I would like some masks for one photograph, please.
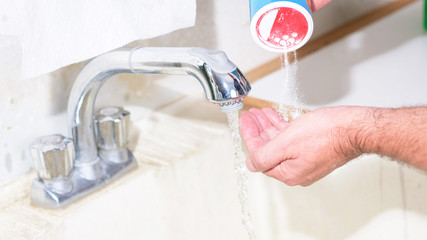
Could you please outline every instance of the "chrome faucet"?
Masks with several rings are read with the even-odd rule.
[[[78,76],[73,86],[68,103],[68,123],[72,138],[68,138],[61,135],[50,135],[39,138],[32,144],[31,149],[39,177],[33,181],[31,196],[32,204],[48,208],[60,208],[102,187],[136,167],[136,161],[132,154],[126,147],[129,117],[129,113],[120,107],[110,107],[101,109],[94,115],[94,107],[97,94],[102,86],[111,76],[121,73],[190,75],[199,80],[209,101],[219,104],[222,111],[226,112],[237,111],[243,107],[242,99],[247,95],[251,88],[249,83],[237,67],[229,61],[225,53],[221,51],[202,48],[122,48],[96,57],[85,66]]]

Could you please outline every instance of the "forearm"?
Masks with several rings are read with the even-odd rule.
[[[401,161],[416,167],[427,171],[427,107],[410,107],[408,108],[399,108],[395,109],[381,108],[366,108],[366,113],[361,120],[357,121],[352,132],[355,140],[356,146],[361,152],[370,153],[374,153],[387,156]]]

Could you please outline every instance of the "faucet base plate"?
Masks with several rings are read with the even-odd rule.
[[[107,185],[111,182],[129,172],[137,167],[137,163],[131,151],[127,150],[128,157],[128,161],[121,163],[117,163],[101,159],[97,165],[102,170],[102,174],[99,178],[91,180],[84,177],[80,174],[79,167],[76,167],[71,174],[68,179],[60,180],[62,181],[70,183],[72,187],[70,191],[66,193],[59,191],[39,178],[35,179],[32,184],[31,195],[31,201],[33,205],[45,208],[52,208],[50,209],[62,208],[73,202],[77,201],[90,193],[95,191]]]

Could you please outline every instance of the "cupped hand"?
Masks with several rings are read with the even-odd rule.
[[[310,185],[361,154],[354,142],[351,125],[357,111],[351,107],[333,107],[331,108],[322,108],[303,115],[291,122],[283,121],[278,113],[271,108],[259,109],[251,109],[241,114],[240,121],[241,133],[249,153],[246,164],[249,170],[263,173],[291,186],[298,185],[306,186]]]

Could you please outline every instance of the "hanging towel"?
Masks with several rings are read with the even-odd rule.
[[[80,0],[66,1],[44,0],[19,0],[23,2],[13,4],[22,10],[22,30],[21,36],[22,52],[22,78],[29,78],[53,71],[59,68],[91,58],[108,51],[115,49],[135,40],[151,38],[183,28],[194,26],[196,13],[196,0]]]

